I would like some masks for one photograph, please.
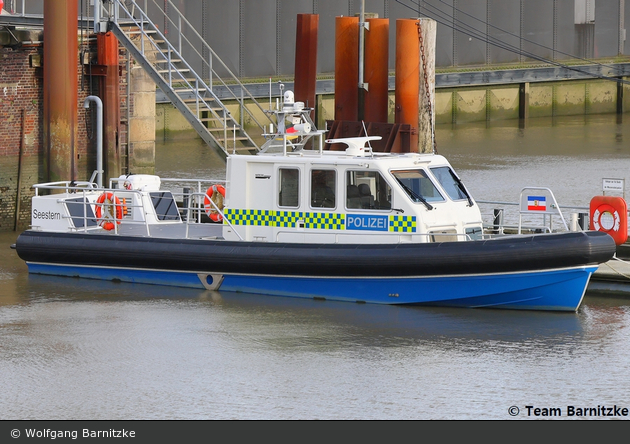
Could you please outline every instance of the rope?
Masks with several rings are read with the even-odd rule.
[[[610,262],[613,260],[620,262],[624,264],[630,265],[630,262],[628,261],[623,260],[619,258],[615,255],[611,260],[611,261],[605,263],[602,265],[606,265],[611,270],[616,273],[625,278],[630,279],[630,275],[629,275],[625,273],[621,272],[610,265]]]

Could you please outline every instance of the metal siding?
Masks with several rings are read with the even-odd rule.
[[[557,8],[556,27],[557,31],[556,42],[556,59],[559,60],[577,56],[575,49],[577,36],[574,21],[574,0],[557,0]]]
[[[453,13],[453,0],[448,0],[444,1],[438,0],[433,0],[427,3],[435,3],[439,9],[433,8],[428,16],[436,20],[437,22],[436,49],[436,66],[444,67],[445,66],[451,66],[455,63],[454,58],[454,35],[452,15]],[[452,18],[449,20],[445,19],[448,17]]]
[[[602,57],[617,56],[618,52],[619,6],[618,1],[612,1],[601,1],[595,2],[595,39],[594,58]]]
[[[382,0],[365,0],[365,13],[374,13],[378,15],[378,18],[385,18],[385,2]],[[360,13],[360,8],[361,6],[360,1],[354,1],[355,8],[356,12],[355,12],[358,16]]]
[[[206,15],[207,19],[206,28],[206,41],[227,67],[230,70],[237,76],[241,75],[239,72],[239,0],[203,0],[207,2],[206,7]],[[226,69],[218,63],[213,62],[213,69],[220,75],[225,75]]]
[[[411,2],[403,2],[403,4],[396,2],[390,2],[389,10],[390,26],[390,68],[395,66],[395,52],[396,45],[395,38],[396,20],[399,19],[425,17],[431,18],[435,20],[437,24],[436,47],[436,66],[452,66],[453,62],[453,22],[452,18],[453,10],[453,0],[426,0],[422,2],[420,10]]]
[[[487,0],[460,0],[455,3],[458,10],[455,13],[455,27],[460,30],[455,32],[456,58],[457,63],[461,65],[480,64],[486,64],[486,26]]]
[[[180,0],[172,2],[175,6],[182,14],[190,24],[190,27],[182,18],[181,25],[181,32],[190,42],[195,44],[195,49],[201,53],[201,40],[196,34],[201,35],[202,25],[202,3]],[[179,21],[177,13],[169,9],[169,15],[173,21],[170,25],[168,38],[170,43],[179,51],[179,43],[181,40],[182,54],[183,58],[191,66],[193,70],[199,74],[203,73],[203,62],[193,49],[187,44],[185,39],[180,37]]]
[[[501,47],[493,44],[489,45],[489,55],[490,63],[519,62],[520,34],[520,0],[489,0],[489,38],[492,43],[500,42]]]
[[[313,0],[281,0],[279,12],[280,20],[280,25],[278,39],[279,50],[278,57],[279,62],[278,71],[278,75],[295,75],[296,36],[297,24],[297,14],[313,14]]]
[[[276,75],[276,56],[277,46],[276,42],[277,30],[276,0],[242,0],[242,27],[240,31],[243,39],[241,51],[241,59],[243,72],[239,73],[241,77],[271,76]]]
[[[554,5],[553,1],[545,0],[526,0],[523,4],[523,27],[522,36],[528,40],[522,42],[522,47],[524,52],[532,54],[535,57],[524,56],[524,60],[531,60],[541,58],[551,60],[553,56],[553,13]]]
[[[318,51],[318,71],[321,73],[333,73],[335,69],[335,17],[348,15],[348,2],[336,0],[317,0],[317,11],[314,12],[319,14]]]

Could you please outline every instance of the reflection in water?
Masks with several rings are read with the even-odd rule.
[[[630,363],[630,305],[625,297],[617,299],[588,292],[579,313],[556,313],[385,306],[299,299],[28,275],[25,266],[8,246],[15,241],[16,233],[0,233],[0,289],[0,409],[3,419],[510,419],[506,411],[511,405],[555,407],[615,404],[628,407],[627,369]],[[532,120],[524,130],[511,122],[438,127],[438,151],[449,158],[477,199],[515,201],[522,185],[550,186],[561,204],[584,205],[601,190],[601,177],[628,177],[630,149],[618,141],[629,140],[628,125],[617,123],[614,116]],[[217,155],[198,143],[177,142],[157,145],[158,174],[171,177],[183,175],[191,178],[224,177],[224,167]]]

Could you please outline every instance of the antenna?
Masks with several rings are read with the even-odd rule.
[[[360,121],[362,122],[363,129],[366,137],[369,137],[366,126],[365,127],[365,122],[364,120]],[[367,142],[370,150],[370,155],[373,156],[373,150],[371,146],[370,140],[368,138]]]

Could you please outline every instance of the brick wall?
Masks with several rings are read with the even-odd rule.
[[[34,194],[32,184],[47,181],[46,173],[43,169],[44,148],[43,143],[43,70],[37,66],[43,55],[43,45],[23,45],[14,47],[0,47],[0,231],[8,231],[16,229],[16,210],[19,214],[18,232],[29,227],[30,222],[31,198]],[[78,179],[89,179],[96,166],[96,105],[92,103],[88,111],[83,106],[85,98],[90,95],[98,95],[98,77],[90,75],[89,65],[82,66],[83,57],[79,57],[78,73],[77,136],[75,151]],[[79,50],[89,53],[95,50],[87,43]],[[22,130],[24,135],[21,156],[20,151]],[[20,183],[18,193],[18,179]]]
[[[14,230],[16,212],[18,205],[18,168],[21,160],[20,177],[20,195],[19,210],[20,220],[29,222],[19,224],[18,229],[24,228],[30,221],[30,198],[33,193],[30,186],[42,178],[42,115],[43,81],[41,77],[41,71],[31,65],[30,60],[41,58],[42,50],[41,46],[19,48],[5,47],[0,48],[0,231]],[[21,145],[22,130],[24,137]]]

